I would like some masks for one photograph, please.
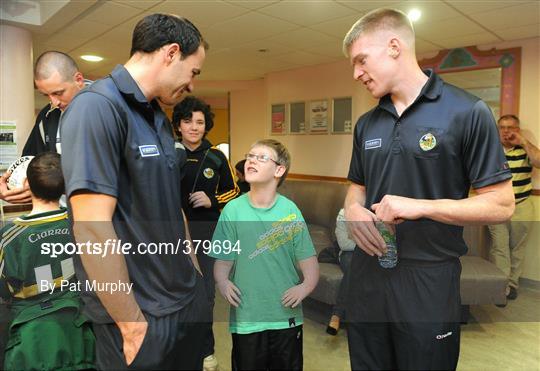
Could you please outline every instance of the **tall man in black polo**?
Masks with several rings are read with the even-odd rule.
[[[509,170],[498,138],[496,126],[489,108],[478,98],[445,83],[432,70],[425,73],[419,68],[415,55],[413,28],[406,15],[397,10],[380,9],[369,13],[352,26],[343,43],[345,53],[352,63],[354,79],[362,83],[375,98],[380,98],[379,104],[360,118],[355,128],[353,150],[348,179],[352,182],[345,201],[346,215],[351,235],[359,247],[354,253],[349,277],[348,320],[348,338],[352,369],[455,369],[459,357],[460,275],[461,268],[458,257],[466,252],[467,248],[462,237],[462,225],[472,222],[495,222],[508,219],[513,211],[513,198]],[[378,265],[377,257],[386,251],[385,243],[375,226],[374,221],[384,221],[396,234],[399,259],[396,268],[386,269]],[[476,190],[477,196],[467,198],[470,185]]]
[[[202,369],[203,333],[200,326],[208,309],[201,275],[196,272],[196,259],[185,254],[182,242],[179,249],[156,251],[148,249],[150,243],[170,243],[175,246],[186,238],[180,198],[180,173],[181,157],[175,148],[171,125],[158,103],[173,105],[181,99],[183,92],[192,92],[195,77],[200,73],[207,45],[197,28],[187,20],[173,15],[152,14],[139,21],[134,30],[131,57],[124,66],[118,65],[107,78],[98,81],[75,97],[61,119],[61,135],[63,139],[62,162],[68,196],[74,221],[74,230],[77,242],[91,241],[103,247],[108,239],[132,244],[132,249],[123,254],[109,252],[105,257],[91,254],[84,250],[81,256],[82,267],[75,267],[80,279],[106,283],[133,284],[133,291],[113,292],[98,288],[95,292],[84,292],[86,312],[95,323],[97,368],[110,369],[140,368],[155,369]]]

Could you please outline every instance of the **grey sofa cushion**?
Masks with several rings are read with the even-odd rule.
[[[319,282],[316,288],[310,295],[310,297],[319,301],[333,305],[336,303],[336,299],[339,288],[340,283],[343,277],[343,273],[338,265],[329,263],[319,263],[320,275]]]
[[[328,227],[333,233],[335,226],[336,217],[339,211],[343,206],[346,193],[348,188],[348,184],[329,181],[293,180],[286,181],[277,191],[292,200],[302,212],[305,220],[309,223]]]
[[[503,304],[506,302],[505,293],[507,282],[506,278],[502,271],[493,264],[488,261],[476,256],[463,256],[460,258],[462,265],[462,269],[460,283],[460,288],[462,304],[466,305],[485,304]]]
[[[309,232],[311,238],[315,248],[317,255],[324,249],[328,247],[333,245],[332,233],[329,228],[324,226],[313,224],[307,224]]]

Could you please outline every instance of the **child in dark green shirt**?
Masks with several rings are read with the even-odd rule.
[[[52,152],[38,154],[30,163],[27,172],[27,181],[31,190],[33,207],[31,213],[18,218],[0,230],[0,296],[9,302],[13,319],[9,329],[9,334],[5,352],[4,368],[8,370],[17,369],[83,369],[94,368],[94,338],[90,325],[80,313],[81,304],[78,291],[69,289],[77,286],[73,265],[73,257],[64,252],[54,256],[50,252],[44,253],[43,246],[54,243],[61,247],[73,241],[66,209],[59,208],[59,199],[65,190],[59,155]]]

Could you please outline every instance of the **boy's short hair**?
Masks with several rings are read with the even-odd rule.
[[[30,189],[34,197],[47,201],[58,201],[65,191],[64,179],[62,173],[60,155],[53,152],[44,152],[35,156],[30,162],[27,169],[27,178]]]
[[[272,139],[264,139],[258,141],[254,143],[251,147],[252,148],[256,146],[263,146],[267,147],[271,149],[276,153],[277,157],[276,162],[285,167],[285,172],[279,181],[278,187],[283,183],[287,176],[290,168],[291,162],[291,157],[289,152],[285,146],[280,142],[276,140]]]

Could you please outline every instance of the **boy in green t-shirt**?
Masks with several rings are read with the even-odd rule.
[[[284,180],[290,167],[290,154],[282,144],[274,140],[262,140],[255,143],[246,156],[245,177],[251,188],[249,192],[228,203],[223,210],[214,234],[210,255],[216,259],[214,275],[218,289],[231,305],[230,318],[230,330],[232,334],[232,370],[273,369],[299,370],[303,368],[302,340],[302,327],[303,319],[301,305],[302,300],[310,294],[318,282],[319,270],[315,251],[304,220],[300,211],[292,201],[277,193],[277,188]],[[305,280],[299,280],[298,267]]]
[[[94,337],[90,325],[80,313],[81,303],[76,289],[77,283],[74,273],[72,256],[62,252],[55,256],[50,251],[44,252],[42,247],[53,243],[65,246],[73,240],[66,210],[59,207],[59,200],[64,191],[64,181],[61,168],[60,155],[52,152],[44,152],[34,157],[28,165],[26,181],[32,193],[32,211],[27,215],[18,218],[0,230],[0,296],[9,301],[13,318],[10,329],[5,352],[4,368],[8,370],[23,369],[64,369],[69,370],[94,368]]]

